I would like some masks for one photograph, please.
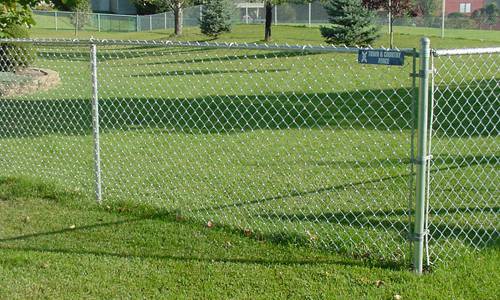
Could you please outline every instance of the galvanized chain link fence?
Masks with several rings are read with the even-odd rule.
[[[32,51],[9,50],[32,58],[32,67],[21,72],[2,72],[0,107],[0,168],[6,176],[31,176],[53,181],[91,196],[94,190],[96,156],[100,162],[98,174],[102,176],[102,200],[142,203],[168,209],[180,217],[240,230],[247,234],[279,242],[305,244],[368,258],[400,262],[408,261],[414,210],[414,156],[416,113],[416,51],[404,50],[407,56],[405,67],[393,67],[358,64],[356,48],[307,47],[139,41],[92,41],[72,41],[40,40],[27,42],[18,40],[18,45],[31,46]],[[472,149],[490,161],[489,176],[493,182],[486,186],[480,206],[490,205],[490,211],[477,214],[477,210],[470,210],[474,218],[487,216],[486,228],[478,227],[476,239],[484,241],[497,239],[498,231],[495,188],[498,181],[498,162],[495,157],[498,145],[498,68],[491,67],[488,73],[480,73],[494,88],[485,96],[497,98],[491,108],[495,119],[488,146]],[[434,158],[431,174],[431,194],[431,247],[435,238],[467,245],[469,240],[451,234],[446,228],[463,228],[453,217],[462,206],[457,192],[447,192],[447,205],[458,210],[436,210],[433,198],[442,186],[436,176],[442,171]],[[432,150],[452,156],[460,155],[434,141]],[[445,140],[475,146],[474,140],[461,141],[462,136],[451,136]],[[36,71],[53,74],[52,83],[45,84]],[[97,131],[92,112],[97,103],[99,120]],[[498,62],[498,54],[489,54],[489,64]],[[435,96],[440,90],[446,98],[448,93],[437,85]],[[432,137],[437,140],[440,132],[437,127]],[[437,107],[434,123],[441,120]],[[97,136],[100,144],[93,152]],[[460,168],[454,168],[454,172],[466,172]],[[456,160],[445,160],[452,165]],[[481,230],[490,230],[487,236]]]
[[[430,151],[432,155],[429,174],[429,227],[429,252],[430,260],[455,256],[458,248],[468,249],[477,249],[494,244],[498,241],[500,225],[499,213],[500,179],[500,71],[500,47],[491,49],[441,50],[435,51],[433,61],[434,75],[431,129],[431,140]]]

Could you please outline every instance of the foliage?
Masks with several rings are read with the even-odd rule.
[[[51,0],[51,1],[55,8],[66,11],[74,11],[86,9],[91,7],[91,0]]]
[[[24,43],[0,43],[0,72],[10,72],[22,68],[27,67],[33,62],[34,56],[32,45]],[[29,34],[28,29],[24,26],[15,24],[9,27],[4,30],[5,36],[9,38],[29,38]]]
[[[152,0],[132,0],[137,10],[137,13],[141,15],[148,14],[154,14],[163,12],[167,11],[167,8],[166,1]]]
[[[90,14],[92,11],[90,0],[61,0],[71,7],[71,10],[75,12],[71,17],[71,22],[77,29],[81,30],[90,20]]]
[[[479,25],[485,24],[486,25],[493,25],[497,23],[500,16],[500,11],[495,2],[494,4],[493,2],[480,9],[474,11],[471,16]]]
[[[379,36],[378,33],[379,29],[375,24],[375,14],[367,8],[363,6],[361,0],[328,0],[325,4],[325,8],[329,16],[329,21],[334,26],[329,27],[320,26],[320,31],[323,37],[325,37],[327,43],[345,44],[350,46],[355,45],[366,45],[371,43]]]
[[[203,7],[202,13],[202,17],[200,21],[200,28],[202,33],[206,35],[213,36],[217,36],[224,32],[230,32],[232,27],[231,20],[231,3],[227,0],[212,0],[207,2]]]
[[[0,4],[0,37],[5,37],[7,36],[6,32],[7,28],[12,28],[17,25],[24,26],[30,26],[35,24],[30,7],[36,5],[40,0],[2,0],[2,4]]]
[[[154,14],[161,13],[167,11],[172,11],[178,6],[184,8],[191,5],[197,5],[205,3],[209,3],[212,1],[194,0],[132,0],[137,10],[138,14]]]
[[[174,35],[178,36],[182,35],[183,27],[182,23],[183,15],[183,9],[191,5],[199,4],[202,0],[133,0],[135,5],[140,13],[158,13],[168,11],[172,11],[174,15]]]
[[[371,10],[375,11],[376,10],[383,9],[389,12],[390,16],[390,21],[389,25],[390,29],[390,47],[392,48],[394,47],[393,28],[394,23],[396,18],[400,18],[412,14],[412,5],[411,0],[394,0],[390,1],[384,0],[362,0],[364,6]]]
[[[384,9],[385,10],[391,12],[393,17],[402,17],[411,14],[413,6],[410,0],[392,0],[389,7],[389,1],[385,0],[362,0],[363,5],[369,9],[372,10]]]
[[[434,15],[435,10],[436,12],[437,4],[438,0],[414,0],[413,5],[413,11],[414,15],[422,16],[426,17]]]
[[[55,6],[53,2],[49,1],[40,1],[35,7],[34,5],[34,9],[39,10],[49,11],[53,11],[55,8]]]
[[[453,12],[449,14],[448,13],[448,18],[462,18],[466,17],[466,15],[462,13],[458,12]]]

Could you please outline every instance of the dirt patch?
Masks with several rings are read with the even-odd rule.
[[[46,91],[57,86],[60,82],[59,74],[52,70],[36,68],[29,68],[10,73],[12,72],[0,72],[0,96],[17,96],[42,91]]]

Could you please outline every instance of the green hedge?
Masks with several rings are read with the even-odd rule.
[[[35,56],[34,50],[32,44],[20,43],[0,43],[0,72],[11,72],[21,68],[25,68],[29,66],[33,63]],[[27,28],[18,25],[8,28],[4,31],[9,38],[29,38],[29,33]]]

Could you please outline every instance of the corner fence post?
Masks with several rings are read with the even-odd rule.
[[[100,149],[99,111],[98,92],[97,62],[97,51],[96,44],[91,43],[91,62],[92,84],[92,116],[93,138],[94,165],[95,179],[95,194],[97,203],[101,204],[102,202],[101,170]]]
[[[425,206],[427,162],[429,158],[427,153],[428,131],[428,111],[429,89],[429,71],[430,49],[430,40],[425,37],[421,39],[420,58],[420,79],[418,105],[418,135],[417,146],[416,169],[416,204],[414,232],[413,237],[414,243],[414,248],[413,262],[414,270],[417,274],[421,274],[423,270],[423,252],[424,236],[426,235],[425,220]]]

